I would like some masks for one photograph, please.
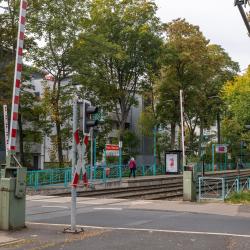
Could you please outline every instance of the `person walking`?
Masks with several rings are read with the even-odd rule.
[[[132,156],[131,158],[128,165],[129,165],[130,170],[129,179],[133,173],[133,175],[134,179],[135,178],[136,164],[136,162],[134,158]]]

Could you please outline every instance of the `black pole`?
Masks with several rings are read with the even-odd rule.
[[[218,111],[217,116],[217,143],[220,144],[221,144],[221,140],[220,125],[220,114]]]
[[[242,4],[237,4],[239,10],[244,22],[246,27],[248,31],[248,35],[250,35],[250,26],[245,12],[242,6]]]

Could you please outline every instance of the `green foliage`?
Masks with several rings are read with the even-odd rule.
[[[250,202],[250,191],[243,191],[241,192],[235,192],[230,195],[225,201],[229,203],[238,204],[249,204]]]
[[[226,80],[232,79],[239,69],[238,64],[232,61],[226,52],[219,45],[211,45],[199,29],[199,27],[189,24],[183,19],[178,19],[165,25],[166,38],[165,47],[165,61],[162,70],[162,74],[157,86],[158,98],[157,113],[162,124],[180,124],[179,92],[181,88],[184,92],[184,102],[185,122],[189,131],[188,142],[191,151],[197,151],[197,146],[195,132],[197,126],[199,125],[204,128],[209,127],[213,124],[218,110],[218,101],[210,100],[209,97],[218,95],[221,88]]]
[[[161,41],[159,34],[160,23],[156,15],[156,7],[153,1],[133,0],[123,1],[95,0],[91,2],[89,9],[89,18],[83,23],[85,30],[80,36],[74,47],[74,55],[72,59],[73,68],[79,73],[76,77],[77,81],[83,85],[88,92],[93,94],[97,97],[99,102],[106,110],[115,112],[122,135],[125,128],[125,123],[127,119],[131,106],[137,104],[137,99],[136,95],[141,92],[148,83],[148,71],[152,69],[156,63],[160,53]]]

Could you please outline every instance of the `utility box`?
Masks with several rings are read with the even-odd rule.
[[[196,179],[195,172],[193,166],[184,166],[183,177],[183,200],[186,201],[196,201]]]
[[[21,228],[25,227],[25,203],[26,181],[26,175],[27,171],[26,168],[16,168],[6,168],[2,172],[3,176],[1,176],[0,183],[0,230],[12,230]]]

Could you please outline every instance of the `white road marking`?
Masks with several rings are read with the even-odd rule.
[[[48,206],[44,205],[41,207],[46,208],[61,208],[66,209],[70,207],[65,206]]]
[[[154,232],[171,233],[184,234],[203,235],[209,235],[222,236],[239,237],[246,238],[250,238],[250,235],[237,234],[225,233],[208,232],[196,231],[189,231],[169,230],[159,229],[137,228],[133,228],[125,227],[127,228],[119,227],[107,227],[95,226],[77,225],[77,227],[93,229],[112,230],[118,230],[135,231]],[[27,224],[34,225],[53,226],[57,226],[70,227],[70,225],[68,224],[55,224],[45,223],[31,222],[27,222]]]
[[[68,200],[69,201],[65,200],[67,201],[63,200],[32,200],[32,202],[42,202],[46,203],[44,202],[49,203],[62,203],[71,202]]]
[[[92,209],[97,210],[115,210],[119,211],[124,210],[122,208],[108,207],[103,207],[105,208],[99,207],[101,208],[97,207]]]

